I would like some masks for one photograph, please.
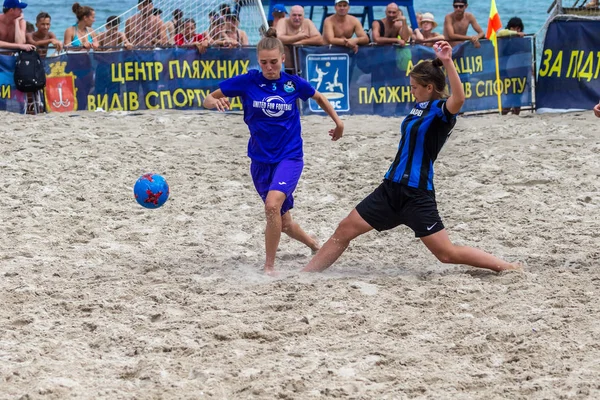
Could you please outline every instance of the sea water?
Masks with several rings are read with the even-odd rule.
[[[551,4],[551,0],[523,0],[519,1],[507,0],[496,0],[497,8],[502,22],[505,26],[509,19],[515,16],[520,17],[523,21],[526,33],[535,34],[542,28],[548,16],[547,10]],[[48,12],[52,18],[52,24],[51,29],[62,42],[64,38],[64,32],[70,26],[76,23],[76,18],[71,9],[74,1],[48,0],[23,0],[29,4],[24,11],[25,19],[33,24],[38,13],[42,11]],[[137,6],[137,0],[81,0],[80,5],[94,7],[96,14],[96,22],[93,28],[101,27],[105,22],[108,16],[121,14]],[[445,15],[453,11],[452,0],[415,0],[415,12],[430,12],[434,14],[436,21],[439,25],[436,30],[441,33]],[[490,0],[470,0],[467,11],[473,13],[485,33],[490,10]],[[198,16],[191,16],[196,18],[198,33],[206,30],[208,23],[208,15],[202,17]],[[314,18],[316,25],[320,27],[322,7],[315,7]],[[374,17],[379,19],[384,17],[384,7],[374,7]],[[351,11],[360,12],[363,8],[358,6],[353,7],[351,3]],[[253,32],[248,32],[252,43],[256,43]],[[171,15],[162,15],[164,21],[171,20]],[[154,0],[155,5],[160,8],[161,0]],[[227,1],[214,0],[215,7],[221,3]],[[178,2],[178,8],[186,9],[182,2]],[[329,9],[329,13],[334,12],[332,0],[332,5]],[[265,12],[268,10],[268,3],[264,3]],[[196,2],[200,0],[187,0]],[[473,33],[472,28],[468,34]]]

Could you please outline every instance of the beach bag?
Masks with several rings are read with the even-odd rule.
[[[39,54],[35,51],[20,51],[17,56],[15,67],[14,76],[15,85],[18,90],[25,93],[31,93],[43,89],[46,85],[46,76],[44,64]]]

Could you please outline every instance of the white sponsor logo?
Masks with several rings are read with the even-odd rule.
[[[427,227],[428,232],[429,231],[434,228],[437,224],[437,222],[435,223],[429,227]]]
[[[261,109],[267,116],[272,117],[278,117],[284,114],[285,111],[292,111],[292,104],[287,104],[284,99],[280,96],[270,96],[261,101],[253,101],[253,107]]]
[[[422,116],[423,112],[423,110],[415,108],[413,108],[410,112],[409,114],[418,116],[418,117]]]
[[[286,185],[286,182],[278,182],[280,186],[281,185]]]

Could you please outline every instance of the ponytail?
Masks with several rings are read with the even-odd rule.
[[[279,49],[280,53],[284,55],[284,46],[282,42],[277,38],[277,31],[271,26],[265,33],[263,38],[258,42],[257,47],[257,51]]]

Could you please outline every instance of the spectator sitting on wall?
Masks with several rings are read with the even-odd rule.
[[[291,7],[291,13],[289,18],[281,19],[277,25],[277,36],[285,46],[285,67],[289,69],[294,69],[294,61],[293,52],[289,45],[311,45],[318,46],[324,44],[322,35],[311,20],[305,18],[304,9],[301,5],[296,5]]]
[[[129,50],[130,50],[134,47],[129,41],[124,33],[119,31],[120,19],[118,16],[113,15],[108,17],[106,23],[106,31],[100,34],[98,37],[99,47],[124,47]]]
[[[284,20],[285,19],[287,14],[288,14],[287,10],[283,4],[275,4],[273,7],[272,11],[272,15],[273,19],[267,22],[269,22],[269,26],[271,26],[275,28],[277,27],[280,20]]]
[[[498,31],[497,36],[500,37],[515,36],[524,37],[524,27],[523,23],[521,19],[517,17],[512,17],[509,21],[506,28]]]
[[[166,30],[162,29],[163,25],[159,17],[153,14],[153,5],[152,0],[138,0],[138,12],[126,20],[125,31],[125,35],[134,46],[139,47],[144,47],[168,44],[168,39],[166,35]]]
[[[372,25],[372,41],[377,44],[397,44],[403,47],[411,39],[412,32],[407,23],[406,18],[396,3],[391,3],[387,5],[385,12],[386,16],[383,20],[375,20]]]
[[[444,22],[444,36],[449,41],[451,46],[453,47],[465,41],[471,41],[476,49],[481,46],[479,42],[485,35],[482,29],[476,20],[475,16],[472,13],[466,12],[468,5],[467,0],[453,0],[454,12],[446,15]],[[472,36],[466,36],[470,25],[471,25],[477,34]]]
[[[438,25],[435,21],[432,13],[427,12],[422,15],[421,21],[418,28],[413,31],[413,39],[416,44],[420,44],[425,46],[432,47],[434,43],[441,40],[445,40],[443,35],[433,31]]]
[[[58,40],[55,34],[50,31],[51,23],[51,16],[45,12],[40,12],[36,18],[36,22],[37,32],[34,28],[34,33],[27,33],[27,43],[35,45],[41,57],[46,57],[49,45],[53,46],[57,52],[62,50],[62,42]]]
[[[183,46],[194,45],[201,53],[205,52],[209,44],[207,39],[201,34],[196,33],[196,24],[194,19],[189,18],[184,20],[184,28],[182,33],[175,35],[174,40],[175,45],[179,46]]]
[[[0,49],[13,49],[29,51],[36,49],[34,45],[26,43],[26,22],[23,16],[23,9],[28,5],[18,0],[4,0],[3,7],[3,13],[0,17]]]
[[[365,32],[361,23],[355,16],[348,15],[349,9],[349,2],[346,0],[335,0],[335,14],[330,16],[325,19],[323,29],[323,37],[325,44],[349,47],[357,54],[359,45],[365,45],[369,43],[369,38]]]
[[[66,29],[64,35],[64,42],[65,46],[88,49],[96,49],[98,45],[97,37],[91,28],[95,20],[95,11],[92,7],[86,6],[82,6],[77,2],[73,4],[72,9],[77,18],[77,23]]]
[[[172,20],[167,22],[165,26],[168,38],[170,43],[174,43],[174,37],[178,34],[183,33],[183,11],[179,9],[175,9],[172,14]]]

